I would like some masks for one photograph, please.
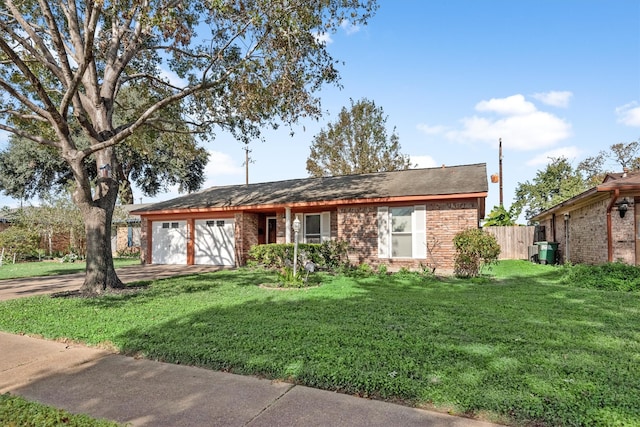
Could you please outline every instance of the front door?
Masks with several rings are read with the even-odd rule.
[[[277,225],[276,217],[267,217],[267,239],[266,244],[272,243],[276,243],[276,228],[277,230],[276,223]]]

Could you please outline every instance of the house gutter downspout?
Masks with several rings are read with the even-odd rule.
[[[608,258],[608,262],[613,262],[613,253],[612,230],[612,223],[611,212],[615,203],[619,197],[619,189],[616,188],[612,193],[611,199],[607,207],[607,240]]]

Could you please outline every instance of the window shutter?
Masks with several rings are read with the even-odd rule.
[[[413,219],[412,217],[413,223],[413,258],[422,259],[427,259],[426,234],[426,205],[414,205]]]
[[[331,216],[330,212],[322,212],[321,217],[320,229],[321,235],[321,242],[329,241],[331,237]]]
[[[378,233],[378,258],[390,258],[390,249],[389,247],[390,237],[389,216],[388,207],[378,207],[377,215]]]

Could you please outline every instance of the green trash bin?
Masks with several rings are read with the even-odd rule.
[[[556,256],[558,245],[558,243],[554,242],[540,241],[542,242],[534,242],[538,247],[538,255],[539,263],[544,264],[556,264]]]

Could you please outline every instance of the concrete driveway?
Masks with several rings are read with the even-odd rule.
[[[64,275],[0,280],[0,301],[29,296],[77,290],[82,286],[84,278],[84,272]],[[140,265],[121,267],[116,270],[118,275],[123,282],[130,283],[138,281],[159,279],[177,276],[189,275],[220,270],[224,267],[206,265],[154,265]]]

